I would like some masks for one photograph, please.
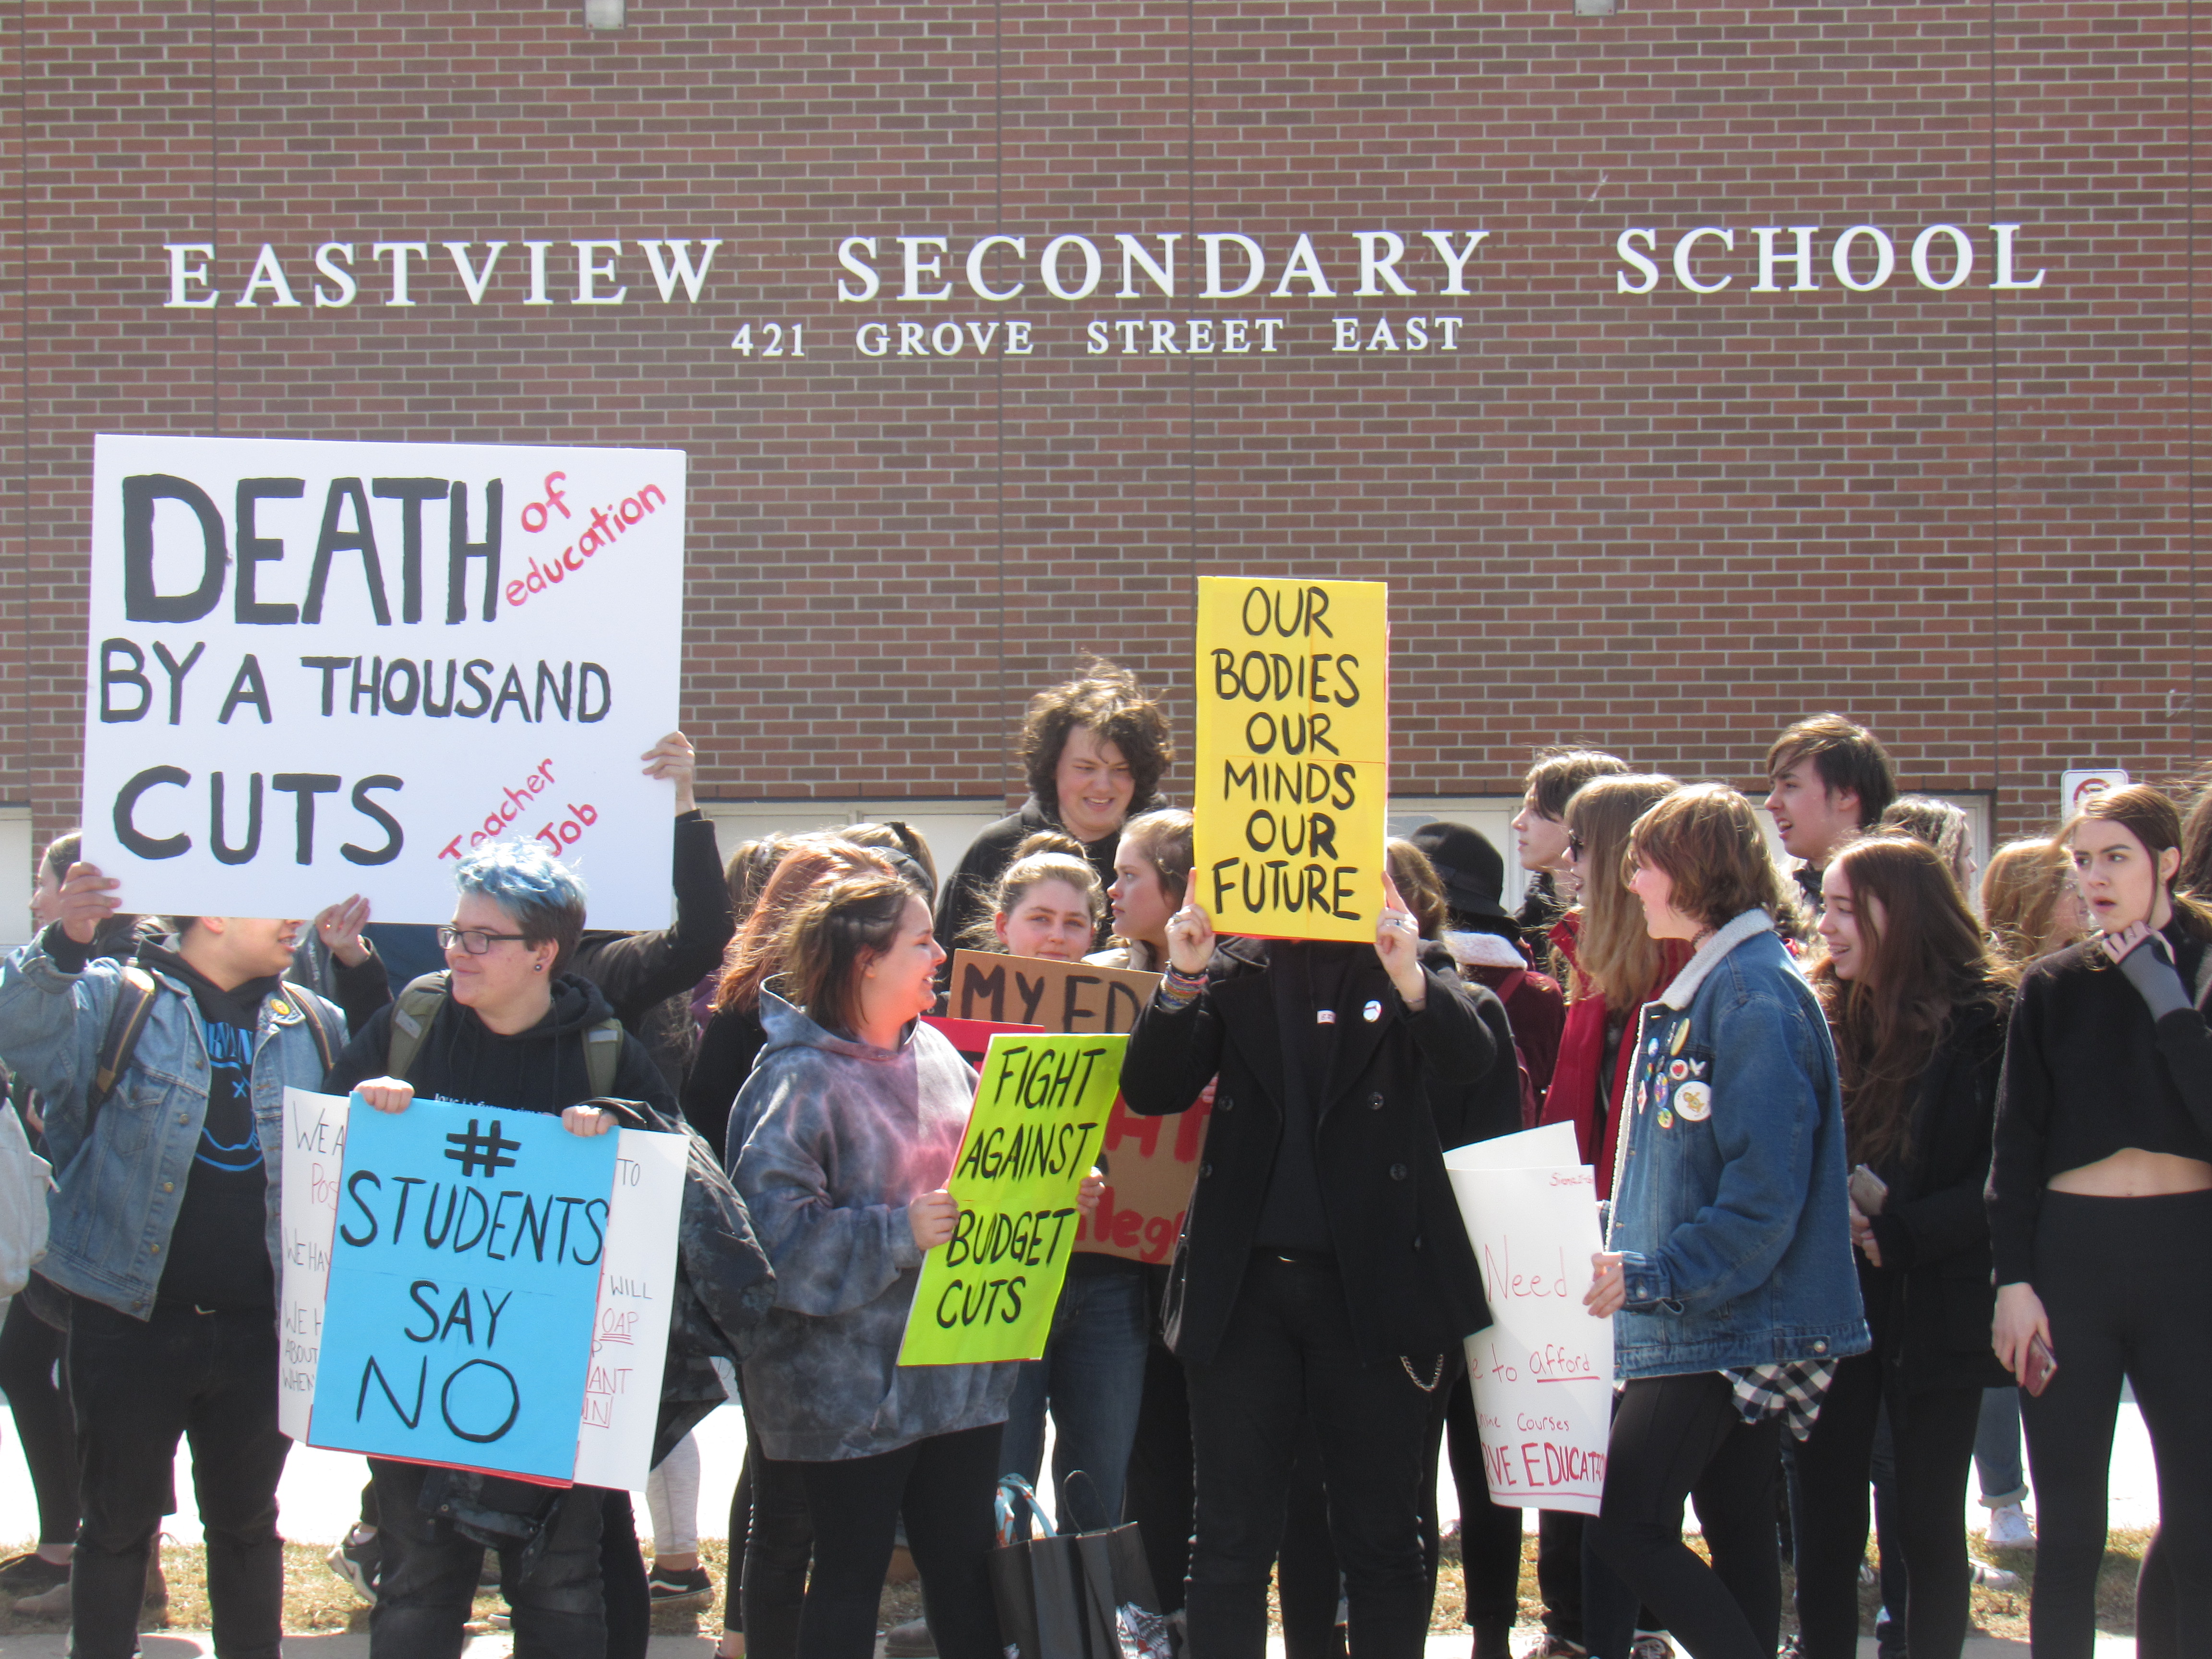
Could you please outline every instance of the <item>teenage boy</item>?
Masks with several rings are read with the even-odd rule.
[[[82,1522],[70,1570],[74,1659],[127,1659],[137,1650],[137,1617],[155,1532],[175,1504],[171,1475],[179,1436],[190,1437],[217,1650],[230,1659],[277,1659],[283,1574],[275,1496],[289,1443],[277,1427],[276,1273],[283,1092],[288,1085],[316,1090],[347,1028],[338,1006],[283,981],[302,921],[227,917],[178,918],[172,944],[142,945],[136,966],[89,957],[98,924],[117,909],[116,882],[81,862],[63,880],[58,920],[0,964],[0,1054],[40,1091],[56,1182],[44,1275],[70,1296],[65,1367],[76,1426]],[[355,1006],[385,1000],[383,969],[358,938],[332,939]],[[98,1075],[118,1060],[118,1011],[141,1021],[125,1060],[104,1090]]]
[[[1884,747],[1869,730],[1831,712],[1808,717],[1784,730],[1769,749],[1765,766],[1771,789],[1763,805],[1774,820],[1785,852],[1804,862],[1794,873],[1812,913],[1820,914],[1821,876],[1834,851],[1875,824],[1898,793],[1891,763]]]

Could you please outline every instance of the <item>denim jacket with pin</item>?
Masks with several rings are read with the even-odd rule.
[[[1624,1254],[1626,1304],[1614,1322],[1616,1375],[1627,1379],[1792,1361],[1841,1359],[1870,1346],[1849,1237],[1846,1157],[1837,1066],[1827,1024],[1811,989],[1762,910],[1738,915],[1701,945],[1676,979],[1641,1013],[1613,1187],[1607,1248]]]
[[[100,1109],[94,1133],[87,1138],[88,1091],[121,981],[123,963],[95,957],[78,974],[64,973],[35,939],[0,960],[0,1055],[40,1091],[56,1186],[50,1198],[50,1249],[39,1271],[58,1286],[142,1320],[151,1314],[204,1119],[211,1068],[202,1021],[191,990],[179,980],[149,967],[159,988],[126,1070]],[[264,1237],[272,1267],[281,1274],[279,1223],[284,1089],[321,1090],[325,1069],[295,988],[287,985],[262,1000],[250,1076],[252,1108],[267,1181]],[[325,1029],[343,1032],[345,1016],[325,1001]]]

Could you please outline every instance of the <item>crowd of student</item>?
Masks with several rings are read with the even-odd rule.
[[[1538,1518],[1546,1656],[1768,1658],[1780,1642],[1784,1553],[1795,1561],[1798,1651],[1817,1659],[1854,1653],[1874,1496],[1887,1655],[1956,1656],[1969,1627],[1966,1486],[1978,1459],[1991,1542],[2039,1546],[2032,1622],[2038,1659],[2087,1659],[2119,1389],[2131,1382],[2158,1461],[2162,1524],[2143,1561],[2136,1632],[2147,1656],[2198,1650],[2212,1628],[2212,1443],[2187,1398],[2212,1352],[2200,1259],[2212,1242],[2212,788],[2187,817],[2159,789],[2122,787],[1978,867],[1965,813],[1897,790],[1874,735],[1832,714],[1805,720],[1774,741],[1765,809],[1796,871],[1783,873],[1746,799],[1583,749],[1540,756],[1513,826],[1530,890],[1509,911],[1500,854],[1469,826],[1432,823],[1392,843],[1371,943],[1222,938],[1190,893],[1192,818],[1158,799],[1173,751],[1165,718],[1128,674],[1103,664],[1036,699],[1018,739],[1031,795],[941,883],[922,838],[896,822],[750,841],[722,865],[678,734],[644,757],[677,787],[675,925],[655,934],[587,933],[582,884],[540,848],[497,844],[462,862],[450,927],[385,928],[354,898],[301,921],[121,915],[117,885],[59,840],[40,866],[34,939],[0,964],[0,1041],[18,1107],[55,1169],[47,1258],[0,1328],[0,1371],[39,1498],[40,1546],[0,1567],[18,1608],[70,1612],[79,1659],[133,1654],[179,1437],[190,1439],[218,1652],[250,1659],[280,1650],[276,1212],[284,1086],[327,1088],[403,1114],[417,1096],[557,1115],[573,1133],[688,1125],[708,1146],[688,1182],[646,1571],[628,1497],[371,1458],[361,1522],[331,1559],[370,1599],[379,1659],[458,1656],[479,1581],[501,1589],[521,1656],[635,1659],[655,1602],[700,1603],[695,1424],[729,1391],[746,1416],[720,1652],[763,1659],[863,1659],[901,1535],[921,1575],[927,1619],[890,1632],[892,1655],[1002,1659],[988,1567],[1000,1477],[1040,1478],[1050,1418],[1055,1509],[1086,1528],[1133,1520],[1195,1659],[1261,1659],[1274,1583],[1290,1659],[1413,1659],[1429,1632],[1440,1550],[1435,1472],[1449,1444],[1474,1659],[1509,1659],[1523,1515],[1490,1503],[1461,1343],[1490,1318],[1443,1153],[1540,1123],[1571,1126],[1607,1211],[1584,1304],[1613,1322],[1619,1383],[1601,1514]],[[947,1182],[975,1073],[929,1022],[957,946],[1158,972],[1128,1042],[1121,1091],[1136,1114],[1211,1113],[1184,1231],[1167,1267],[1078,1251],[1038,1362],[901,1368],[896,1361],[922,1259],[957,1224]],[[2038,1521],[2024,1516],[2023,1420]]]

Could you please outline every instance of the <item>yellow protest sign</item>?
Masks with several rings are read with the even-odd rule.
[[[1197,731],[1194,892],[1222,933],[1275,938],[1370,940],[1382,905],[1389,757],[1387,584],[1249,578],[1200,578],[1197,611]]]
[[[961,1206],[953,1237],[926,1255],[900,1353],[901,1364],[948,1364],[1030,1359],[1041,1357],[1078,1231],[1077,1189],[1094,1164],[1118,1088],[1126,1036],[1086,1034],[993,1036],[981,1071],[977,1096],[947,1188]]]

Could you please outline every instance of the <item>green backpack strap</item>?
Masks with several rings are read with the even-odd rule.
[[[150,973],[133,962],[121,965],[116,1000],[111,1010],[96,1055],[94,1073],[87,1095],[86,1138],[90,1139],[100,1109],[128,1068],[158,994],[158,985]]]
[[[618,1018],[611,1016],[586,1030],[584,1039],[588,1085],[594,1097],[612,1095],[623,1045],[626,1035]]]
[[[387,1057],[387,1075],[405,1079],[425,1043],[432,1022],[449,995],[448,973],[441,970],[417,977],[402,988],[394,1002],[390,1024],[390,1044]]]

